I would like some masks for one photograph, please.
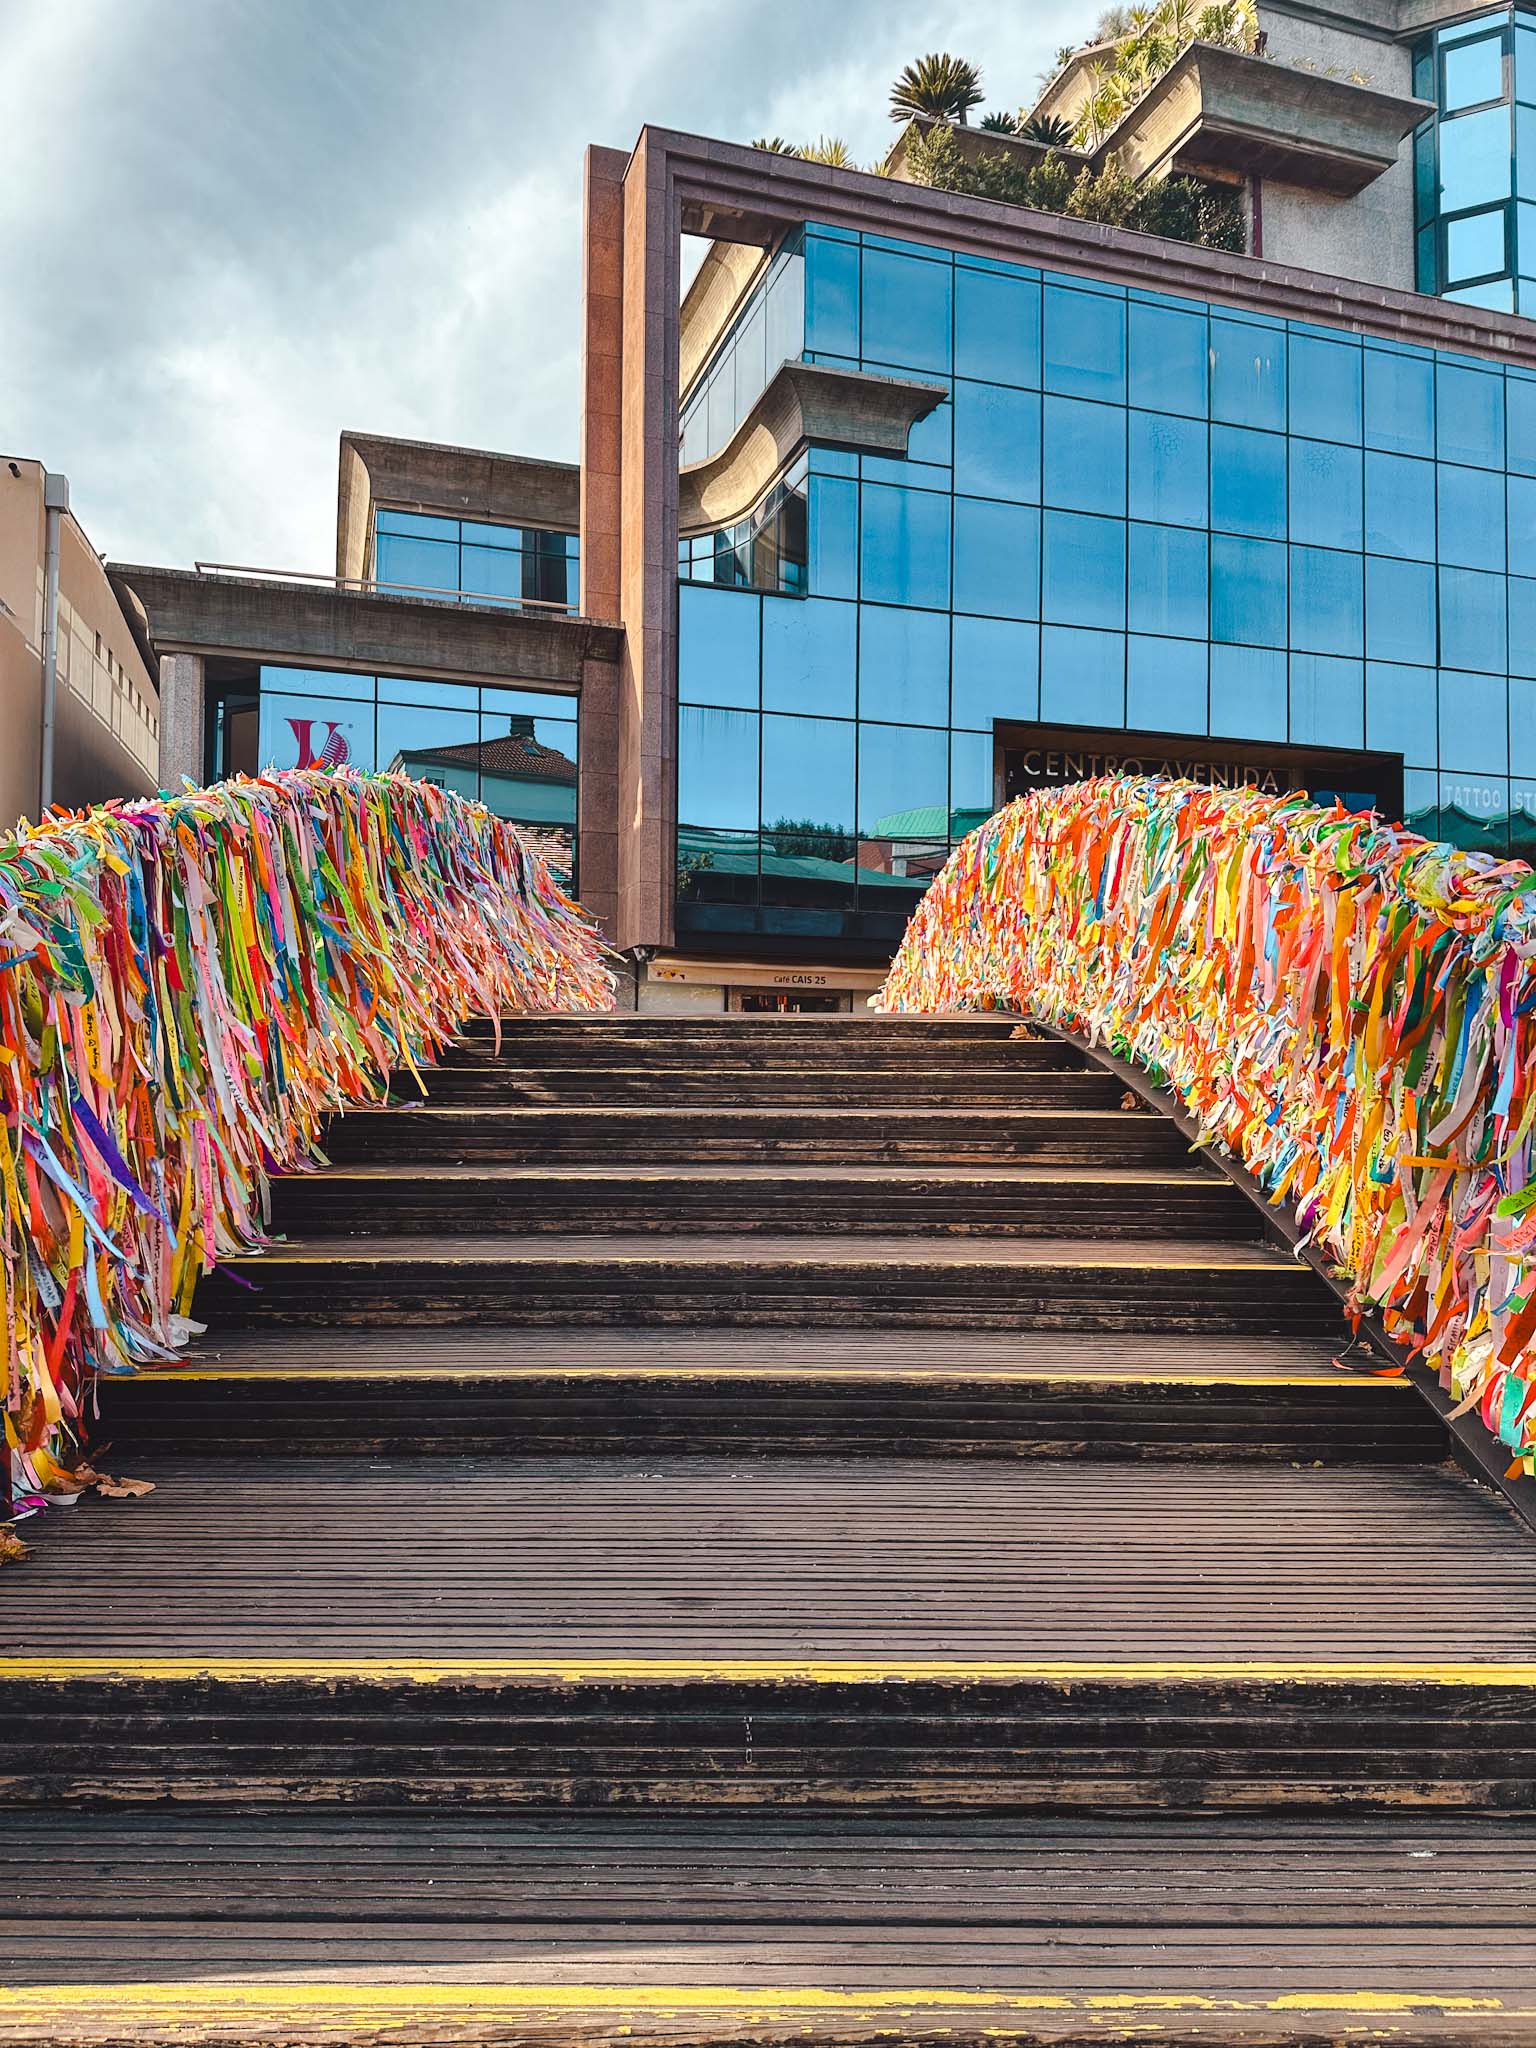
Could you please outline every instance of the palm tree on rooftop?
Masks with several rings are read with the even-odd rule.
[[[907,65],[891,87],[890,109],[893,120],[904,123],[915,116],[935,117],[966,124],[969,111],[981,103],[983,96],[978,68],[966,60],[944,53],[931,53]]]
[[[1034,114],[1022,120],[1016,131],[1022,138],[1051,148],[1065,148],[1072,142],[1072,125],[1065,117],[1058,115],[1044,115]]]

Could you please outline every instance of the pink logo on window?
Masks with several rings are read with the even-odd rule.
[[[319,721],[309,718],[290,717],[287,721],[294,736],[298,756],[296,764],[300,769],[313,767],[334,768],[350,760],[350,746],[338,722],[333,720]],[[313,732],[317,721],[326,725],[326,737],[318,752],[314,749]]]

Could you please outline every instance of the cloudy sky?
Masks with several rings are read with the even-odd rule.
[[[980,64],[990,106],[1027,102],[1052,50],[1086,32],[1096,1],[775,0],[766,8],[725,0],[134,0],[0,0],[0,452],[34,456],[70,476],[73,502],[96,546],[113,558],[189,565],[195,559],[325,570],[333,564],[336,439],[343,426],[569,459],[576,456],[581,154],[589,140],[628,147],[645,121],[731,138],[839,134],[866,160],[889,142],[886,85],[909,58],[947,48]]]

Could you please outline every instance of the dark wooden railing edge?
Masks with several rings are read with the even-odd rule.
[[[1313,1244],[1301,1245],[1303,1233],[1291,1203],[1273,1204],[1254,1175],[1240,1162],[1212,1143],[1201,1144],[1202,1132],[1198,1122],[1171,1091],[1160,1086],[1146,1069],[1090,1041],[1085,1035],[1025,1012],[1011,1012],[1020,1022],[1074,1048],[1121,1081],[1150,1108],[1169,1119],[1201,1154],[1243,1194],[1258,1212],[1270,1236],[1314,1270],[1343,1305],[1348,1301],[1350,1282],[1332,1268]],[[1359,1329],[1390,1363],[1400,1365],[1416,1390],[1444,1423],[1457,1463],[1475,1479],[1495,1490],[1526,1525],[1536,1532],[1536,1479],[1509,1476],[1510,1453],[1473,1412],[1455,1417],[1456,1402],[1441,1389],[1436,1375],[1415,1359],[1388,1334],[1378,1314],[1370,1312],[1360,1316]]]

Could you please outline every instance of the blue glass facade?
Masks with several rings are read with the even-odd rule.
[[[458,593],[480,603],[575,612],[579,606],[579,543],[576,535],[379,508],[375,514],[374,580],[382,591]]]
[[[808,358],[944,381],[950,398],[914,429],[907,461],[812,449],[805,478],[806,595],[797,598],[686,580],[679,589],[679,930],[875,937],[918,893],[953,841],[994,804],[998,724],[1101,729],[1388,753],[1404,762],[1404,810],[1424,828],[1497,853],[1536,841],[1536,374],[1477,360],[812,226],[803,238],[804,346]]]
[[[1416,276],[1419,290],[1501,311],[1536,312],[1536,13],[1506,5],[1435,31],[1414,48],[1414,93],[1435,103],[1438,112],[1415,135]]]

